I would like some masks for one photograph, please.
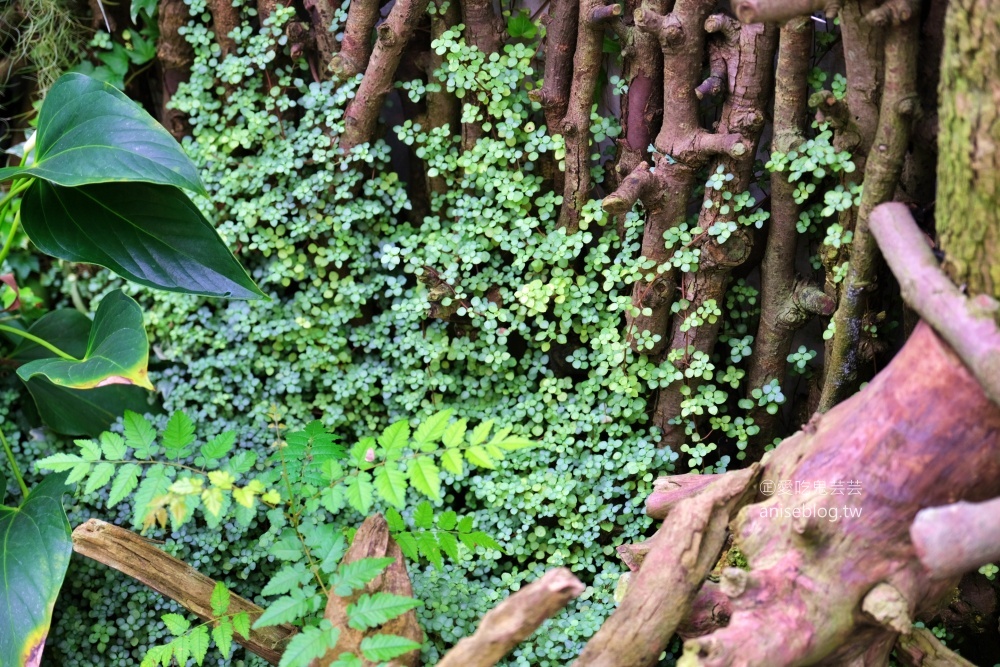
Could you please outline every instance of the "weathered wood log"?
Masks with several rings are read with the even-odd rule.
[[[538,580],[522,588],[484,615],[477,630],[471,636],[463,638],[442,658],[436,667],[491,667],[536,630],[542,623],[560,610],[571,600],[579,596],[586,587],[566,568],[558,568],[549,571]]]
[[[216,582],[185,563],[162,551],[154,544],[134,532],[97,519],[90,519],[73,530],[73,551],[122,572],[177,602],[186,609],[206,621],[212,618],[211,595]],[[235,641],[272,664],[278,664],[282,651],[296,630],[287,624],[251,630],[249,639],[234,633]],[[231,594],[229,611],[235,613],[246,611],[253,622],[263,612],[262,608],[235,594]]]
[[[961,500],[982,501],[1000,494],[1000,412],[965,365],[926,324],[920,324],[896,358],[863,390],[779,445],[765,460],[759,502],[742,509],[733,525],[735,541],[751,567],[740,587],[732,587],[732,616],[727,627],[685,643],[685,653],[678,665],[693,666],[849,664],[875,646],[881,646],[918,613],[929,610],[957,583],[954,579],[929,580],[909,537],[909,526],[922,507]]]

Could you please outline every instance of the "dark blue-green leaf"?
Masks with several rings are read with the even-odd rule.
[[[53,608],[64,578],[72,551],[70,524],[62,505],[62,495],[66,490],[64,474],[48,476],[30,492],[18,508],[0,506],[0,571],[4,575],[0,592],[0,665],[18,666],[38,665],[48,632]]]
[[[59,78],[49,90],[39,115],[34,164],[19,172],[64,186],[127,181],[136,181],[181,187],[203,194],[207,194],[194,165],[187,157],[175,139],[140,106],[111,85],[79,73],[68,73]],[[128,55],[122,50],[123,67],[128,68]]]
[[[209,223],[186,195],[174,187],[141,183],[108,183],[68,188],[37,180],[26,191],[21,207],[22,223],[30,239],[42,252],[65,260],[102,265],[132,281],[148,286],[175,292],[246,299],[264,296]]]

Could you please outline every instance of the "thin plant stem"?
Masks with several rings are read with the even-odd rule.
[[[0,331],[12,334],[24,338],[41,346],[52,352],[63,359],[69,361],[81,361],[45,340],[27,332],[16,328],[0,324]]]
[[[8,461],[20,488],[23,498],[27,498],[29,492],[15,459],[14,458],[13,453],[3,433],[2,429],[0,429],[0,442],[2,445],[6,454]]]

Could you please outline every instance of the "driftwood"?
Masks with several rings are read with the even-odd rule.
[[[184,562],[165,553],[154,544],[132,531],[95,519],[90,519],[73,530],[73,551],[116,569],[179,603],[186,609],[207,621],[212,618],[211,595],[216,583]],[[288,624],[252,630],[249,639],[234,633],[235,641],[272,664],[277,664],[287,642],[296,631]],[[245,610],[253,621],[263,612],[262,608],[235,594],[231,594],[229,610],[234,614]]]
[[[521,642],[528,637],[545,621],[582,593],[585,587],[567,568],[558,568],[549,571],[539,579],[516,592],[484,615],[477,630],[471,636],[463,638],[442,658],[436,667],[489,667],[494,665]]]

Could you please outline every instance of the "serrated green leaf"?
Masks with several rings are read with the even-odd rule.
[[[216,582],[211,595],[210,599],[213,615],[219,617],[227,613],[230,602],[230,590],[221,582]]]
[[[408,422],[405,420],[401,420],[392,424],[384,430],[377,440],[378,444],[385,450],[387,456],[400,453],[407,445],[409,441],[410,429]]]
[[[329,667],[363,667],[363,663],[361,659],[354,655],[349,653],[342,653],[335,662],[331,663]]]
[[[388,527],[391,532],[399,532],[405,530],[406,525],[402,517],[398,511],[390,507],[385,513],[385,517]]]
[[[192,656],[198,665],[202,665],[208,650],[209,644],[209,635],[208,628],[204,625],[199,625],[193,629],[189,635],[187,644]]]
[[[278,559],[288,561],[295,561],[299,559],[303,556],[303,549],[300,541],[292,530],[286,530],[269,548],[268,553]]]
[[[34,656],[37,665],[49,630],[52,612],[67,569],[72,551],[70,527],[62,502],[62,496],[67,490],[63,474],[48,475],[31,490],[20,506],[15,508],[0,506],[0,534],[3,546],[0,550],[0,570],[4,577],[4,584],[0,589],[0,665],[23,666],[27,657]]]
[[[338,628],[305,627],[291,639],[281,655],[279,667],[307,667],[311,661],[324,655],[328,649],[336,645],[340,632]]]
[[[489,420],[476,426],[470,435],[469,440],[469,445],[474,446],[479,445],[485,442],[494,424],[494,420]]]
[[[472,464],[484,468],[491,469],[495,469],[495,463],[484,448],[481,446],[474,446],[466,450],[466,459]]]
[[[261,615],[253,624],[254,629],[287,623],[300,619],[310,612],[308,600],[303,594],[299,595],[289,595],[280,597],[271,602]]]
[[[429,502],[424,501],[418,504],[414,512],[414,523],[415,527],[423,529],[430,529],[433,524],[433,509]]]
[[[250,639],[251,626],[249,616],[246,611],[242,611],[232,616],[232,621],[235,632],[245,639]]]
[[[177,637],[181,636],[190,629],[190,622],[182,615],[174,613],[170,613],[162,616],[162,620],[170,633]]]
[[[35,462],[35,465],[38,470],[46,470],[56,472],[63,472],[69,470],[83,461],[82,457],[74,454],[64,453],[56,453]]]
[[[496,446],[507,451],[513,451],[532,446],[536,443],[528,439],[518,436],[509,436],[501,438],[498,435],[491,440],[490,445]]]
[[[201,446],[200,451],[205,458],[211,460],[217,460],[228,454],[233,447],[236,441],[237,432],[231,430],[222,433]]]
[[[401,470],[386,465],[376,469],[374,476],[374,485],[376,490],[381,498],[390,504],[402,509],[405,504],[405,497],[407,486],[406,477]]]
[[[430,456],[419,456],[409,461],[408,470],[411,483],[416,490],[434,500],[440,500],[441,496],[440,491],[441,486],[440,477],[440,471]]]
[[[260,592],[261,595],[270,596],[288,593],[304,584],[311,578],[309,573],[301,563],[283,566],[276,574],[269,578],[268,582]]]
[[[415,561],[419,560],[419,552],[415,538],[413,534],[409,532],[404,532],[392,535],[404,556],[411,561]]]
[[[347,543],[342,533],[333,539],[321,546],[314,549],[314,556],[320,560],[320,569],[325,573],[329,573],[336,570],[347,548]]]
[[[457,522],[457,515],[455,511],[451,510],[448,510],[437,516],[437,526],[442,530],[449,531],[455,529]]]
[[[76,440],[75,444],[80,447],[81,456],[85,461],[94,462],[101,460],[101,451],[99,445],[95,442],[91,440]]]
[[[441,454],[441,464],[444,469],[456,475],[461,475],[464,470],[464,462],[461,450],[457,449],[446,449]]]
[[[152,425],[141,415],[130,410],[126,410],[124,416],[124,431],[127,445],[133,448],[136,459],[145,459],[151,456],[156,437],[156,432]]]
[[[433,532],[427,531],[416,534],[417,545],[421,554],[435,566],[439,570],[443,568],[443,560],[441,554],[441,550],[435,535]]]
[[[130,463],[120,466],[111,487],[107,504],[107,508],[113,508],[130,494],[137,487],[140,470],[140,465]]]
[[[453,533],[445,532],[439,532],[437,535],[439,545],[442,551],[452,560],[457,561],[459,557],[458,543],[458,539]]]
[[[145,654],[141,662],[140,667],[154,667],[157,665],[169,665],[173,656],[173,646],[169,644],[152,646]]]
[[[90,474],[91,466],[94,464],[88,463],[81,463],[73,467],[66,479],[66,484],[75,484],[86,478]]]
[[[234,630],[232,622],[227,616],[219,620],[218,624],[212,630],[212,638],[223,657],[228,659],[231,649]]]
[[[458,535],[462,542],[471,548],[478,545],[488,549],[492,549],[503,553],[502,547],[491,537],[485,533],[480,531]]]
[[[427,417],[418,427],[413,437],[414,442],[417,447],[428,444],[435,443],[440,440],[448,428],[449,420],[453,413],[452,409],[445,409]]]
[[[374,661],[388,661],[412,651],[420,648],[420,644],[406,638],[394,635],[378,634],[362,639],[360,647],[365,658]]]
[[[463,418],[450,424],[445,431],[442,437],[442,443],[448,448],[458,447],[462,444],[467,428],[467,420]]]
[[[106,432],[100,435],[101,448],[103,453],[104,460],[109,461],[120,461],[124,459],[126,454],[126,446],[125,441],[120,435],[110,432]]]
[[[406,597],[384,592],[379,592],[369,595],[361,595],[356,602],[347,607],[348,622],[349,626],[355,629],[364,631],[384,624],[390,620],[395,618],[420,605],[420,601],[410,597]]]
[[[253,469],[257,462],[257,457],[256,453],[250,450],[240,450],[230,458],[226,467],[233,473],[237,475],[246,473]]]
[[[84,356],[78,359],[69,360],[58,357],[39,359],[24,364],[17,369],[18,376],[26,382],[39,376],[58,386],[73,389],[90,389],[114,384],[133,385],[153,390],[148,378],[148,340],[144,329],[141,309],[135,301],[119,290],[115,290],[103,298],[95,314]]]
[[[162,440],[165,456],[169,459],[177,459],[186,457],[191,454],[190,446],[194,441],[195,426],[189,417],[181,411],[177,411],[171,416],[163,433]]]
[[[93,493],[107,484],[111,479],[115,471],[114,465],[106,462],[95,464],[87,480],[84,492],[88,494]]]
[[[148,507],[152,500],[166,493],[172,481],[172,472],[162,465],[153,465],[148,468],[145,476],[139,484],[134,496],[133,507],[133,525],[139,529],[143,526]]]
[[[469,533],[473,531],[474,525],[474,518],[471,514],[463,517],[459,520],[457,529],[459,533]]]
[[[357,475],[347,479],[346,484],[346,495],[348,503],[355,509],[363,514],[368,514],[372,506],[374,489],[370,473],[361,470]]]
[[[343,597],[348,596],[354,591],[362,588],[378,576],[393,562],[393,558],[363,558],[356,561],[341,564],[336,574],[332,576],[330,584],[334,589],[336,594]]]
[[[188,637],[187,635],[183,635],[173,640],[172,641],[175,659],[179,665],[186,665],[190,655],[190,649]]]

